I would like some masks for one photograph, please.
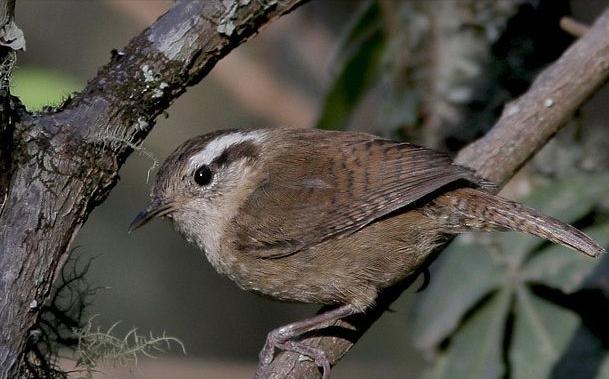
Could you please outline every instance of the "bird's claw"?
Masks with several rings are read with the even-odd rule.
[[[260,353],[259,360],[264,372],[268,371],[268,367],[274,359],[275,349],[280,350],[293,352],[297,353],[314,361],[317,366],[322,369],[322,379],[329,379],[331,369],[331,365],[324,351],[320,349],[299,342],[288,340],[281,338],[280,333],[273,331],[267,337],[266,343]]]

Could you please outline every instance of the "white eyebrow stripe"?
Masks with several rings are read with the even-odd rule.
[[[189,167],[193,169],[205,164],[210,164],[213,160],[224,152],[224,150],[230,146],[243,142],[248,141],[263,142],[266,138],[266,132],[259,130],[244,132],[235,132],[223,135],[212,140],[208,143],[202,151],[192,156],[189,160]]]

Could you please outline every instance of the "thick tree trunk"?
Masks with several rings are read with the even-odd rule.
[[[299,0],[258,1],[182,0],[123,49],[113,54],[112,60],[90,81],[84,91],[53,112],[31,115],[20,110],[21,118],[13,128],[4,128],[12,114],[5,107],[3,115],[2,146],[9,146],[11,154],[2,153],[1,158],[10,164],[10,171],[3,167],[4,186],[0,181],[0,188],[6,188],[0,211],[0,355],[0,379],[16,378],[29,331],[37,316],[38,305],[44,302],[54,278],[65,260],[71,242],[93,208],[104,200],[116,182],[119,168],[135,146],[143,140],[152,128],[156,118],[171,102],[208,73],[219,59],[255,33],[263,24],[290,11],[306,1]]]

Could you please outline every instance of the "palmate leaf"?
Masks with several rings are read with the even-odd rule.
[[[518,290],[515,311],[515,321],[513,339],[510,349],[510,358],[512,379],[531,379],[548,378],[553,366],[557,361],[578,327],[580,319],[573,312],[544,300],[534,295],[522,285]]]
[[[447,369],[448,357],[446,352],[441,352],[435,357],[434,364],[425,370],[422,376],[422,379],[442,379],[446,377],[447,373]]]
[[[443,253],[445,257],[439,269],[434,273],[429,286],[424,293],[415,309],[413,320],[413,333],[416,346],[422,349],[429,350],[436,346],[454,330],[465,313],[485,296],[501,285],[501,274],[502,268],[492,255],[487,252],[483,246],[470,240],[461,239],[448,247]]]
[[[415,309],[414,327],[415,345],[430,350],[436,349],[438,359],[426,377],[435,379],[446,378],[474,377],[489,378],[504,377],[503,365],[509,364],[508,377],[521,379],[536,378],[567,378],[580,377],[578,372],[587,372],[586,378],[602,379],[609,378],[609,361],[604,361],[606,354],[596,328],[593,333],[574,311],[567,308],[563,300],[542,298],[530,289],[532,285],[542,285],[566,298],[583,289],[598,288],[600,282],[606,282],[606,274],[603,279],[600,262],[559,246],[550,245],[539,250],[544,241],[509,233],[501,236],[498,244],[491,246],[471,241],[471,237],[460,238],[443,253],[440,267],[432,277],[430,289],[424,293]],[[568,222],[574,222],[586,216],[609,190],[609,178],[605,175],[582,175],[566,181],[555,182],[536,191],[523,202]],[[604,245],[609,245],[609,224],[601,224],[583,230]],[[597,295],[603,304],[588,304],[583,306],[591,307],[600,306],[599,312],[609,313],[609,295]],[[492,295],[490,300],[484,300],[492,290],[508,298],[497,305],[499,295]],[[609,327],[601,326],[603,338],[609,342]],[[483,358],[487,360],[483,365],[479,361]]]
[[[448,349],[440,358],[437,363],[424,375],[424,379],[489,379],[502,378],[505,370],[502,359],[501,347],[510,304],[511,290],[504,290],[494,295],[471,316],[463,325],[456,334]]]
[[[476,312],[465,323],[452,342],[448,355],[446,370],[448,375],[445,379],[487,379],[502,378],[505,369],[501,357],[501,349],[505,326],[507,319],[511,296],[511,290],[504,289]]]

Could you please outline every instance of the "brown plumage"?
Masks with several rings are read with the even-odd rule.
[[[396,142],[361,133],[282,129],[251,131],[225,131],[194,138],[177,149],[161,167],[152,193],[153,203],[135,219],[132,227],[137,227],[156,215],[166,215],[172,219],[177,230],[200,247],[217,270],[228,276],[244,289],[279,300],[338,305],[337,309],[309,320],[292,324],[271,333],[261,355],[263,365],[271,362],[275,346],[310,356],[329,374],[329,365],[322,352],[314,351],[293,340],[301,333],[327,326],[329,322],[365,310],[373,305],[379,290],[395,284],[420,267],[433,250],[452,234],[470,230],[494,230],[509,229],[530,233],[593,256],[605,251],[598,244],[576,229],[518,203],[495,196],[484,190],[490,184],[477,177],[469,169],[456,165],[444,154],[411,144]]]

